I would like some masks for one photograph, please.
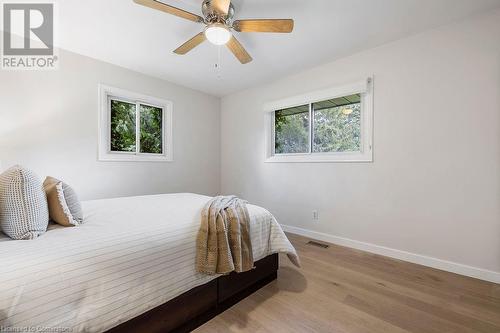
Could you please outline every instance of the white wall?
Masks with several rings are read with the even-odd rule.
[[[268,208],[283,224],[370,244],[366,248],[383,249],[374,245],[388,247],[386,253],[402,257],[407,254],[392,249],[410,252],[416,262],[420,255],[445,260],[490,271],[490,277],[500,270],[500,11],[424,33],[321,66],[275,82],[228,96],[222,99],[222,192],[238,194],[252,202]],[[264,122],[263,105],[267,102],[327,87],[356,81],[371,75],[375,77],[374,163],[362,164],[275,164],[265,163]],[[312,210],[319,210],[319,222],[312,222]],[[446,262],[438,260],[445,269]]]
[[[60,51],[60,70],[43,72],[38,71],[16,72],[0,71],[0,160],[4,169],[12,164],[21,164],[33,169],[41,176],[51,175],[64,180],[73,185],[83,199],[172,192],[194,192],[206,194],[216,194],[220,187],[220,100],[202,93],[70,52]],[[98,82],[139,93],[173,101],[174,137],[174,162],[151,162],[147,163],[127,162],[97,162],[97,150]]]

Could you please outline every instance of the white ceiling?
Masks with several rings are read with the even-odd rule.
[[[294,18],[296,27],[292,34],[235,34],[255,60],[249,64],[241,65],[225,47],[220,49],[221,67],[219,73],[213,68],[218,58],[218,47],[206,42],[184,56],[175,55],[171,51],[202,30],[204,26],[138,5],[131,0],[59,0],[59,43],[62,48],[138,71],[214,95],[221,96],[255,85],[266,82],[363,50],[500,6],[500,0],[266,0],[233,0],[236,10],[235,18]],[[161,0],[199,15],[202,0]]]

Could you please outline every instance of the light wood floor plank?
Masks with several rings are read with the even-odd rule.
[[[278,279],[207,323],[195,331],[199,333],[240,332],[292,332],[385,333],[415,333],[474,332],[500,333],[500,285],[474,279],[410,263],[331,244],[327,249],[307,245],[308,239],[297,235],[289,234],[290,239],[299,253],[303,266],[300,270],[292,266],[284,255],[280,259],[280,269]]]

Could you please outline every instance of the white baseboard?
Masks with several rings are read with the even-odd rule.
[[[470,266],[426,256],[372,244],[349,239],[328,234],[291,226],[282,225],[284,231],[318,240],[352,248],[397,259],[438,269],[495,283],[500,283],[500,272],[492,271]]]

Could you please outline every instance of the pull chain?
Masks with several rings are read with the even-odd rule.
[[[218,57],[216,65],[215,63],[216,77],[219,79],[221,79],[221,48],[219,45],[217,48],[218,52]]]

